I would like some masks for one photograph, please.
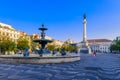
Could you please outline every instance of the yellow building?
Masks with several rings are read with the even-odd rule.
[[[5,23],[0,23],[0,34],[1,38],[0,36],[0,41],[5,40],[11,40],[16,43],[17,43],[17,39],[19,38],[20,34],[20,32],[16,30],[10,25],[4,24]]]
[[[17,42],[20,37],[25,38],[29,41],[29,47],[31,45],[31,41],[30,37],[27,33],[20,31],[16,30],[10,25],[2,23],[0,23],[0,41],[9,40],[10,40],[16,43],[16,48],[18,43],[19,42]],[[14,54],[14,52],[13,52],[9,54]],[[7,53],[8,52],[4,53],[7,54]]]

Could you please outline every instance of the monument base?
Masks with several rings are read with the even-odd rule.
[[[91,54],[91,49],[86,47],[85,48],[81,48],[80,50],[80,54],[81,53]]]

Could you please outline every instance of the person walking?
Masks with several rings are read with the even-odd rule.
[[[95,57],[96,56],[96,52],[94,50],[93,56]]]

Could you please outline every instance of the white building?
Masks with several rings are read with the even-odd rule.
[[[73,44],[75,42],[71,39],[68,39],[66,42],[69,44]]]
[[[107,39],[90,39],[92,40],[87,40],[90,47],[93,53],[95,51],[98,52],[110,52],[109,48],[112,43],[112,41]]]

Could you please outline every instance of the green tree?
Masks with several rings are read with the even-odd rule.
[[[77,51],[78,47],[77,46],[73,46],[69,44],[65,43],[64,43],[61,48],[63,48],[66,50],[64,51],[73,52]]]
[[[12,51],[15,50],[16,46],[15,42],[9,41],[8,42],[8,51]]]
[[[32,44],[30,45],[32,50],[35,51],[38,47],[40,50],[41,46],[40,44],[33,41],[34,40],[37,38],[33,38],[32,36],[30,37],[31,41],[30,43]]]
[[[0,46],[1,52],[5,53],[6,50],[9,54],[10,51],[14,51],[16,47],[16,46],[15,42],[14,42],[10,40],[3,40],[5,41],[0,41]]]
[[[22,36],[17,40],[17,48],[21,50],[24,50],[24,47],[30,48],[29,41],[28,39]]]
[[[119,51],[120,53],[120,40],[114,40],[112,46],[111,44],[110,49],[111,53],[113,51]]]
[[[51,51],[55,49],[58,51],[57,47],[58,48],[59,48],[54,39],[53,39],[51,43],[48,43],[46,47],[47,47],[47,49]]]
[[[48,50],[53,51],[51,50],[55,49],[56,46],[52,44],[48,44],[47,47]]]
[[[40,50],[41,46],[39,43],[31,42],[31,48],[33,51],[37,49],[38,47]]]

